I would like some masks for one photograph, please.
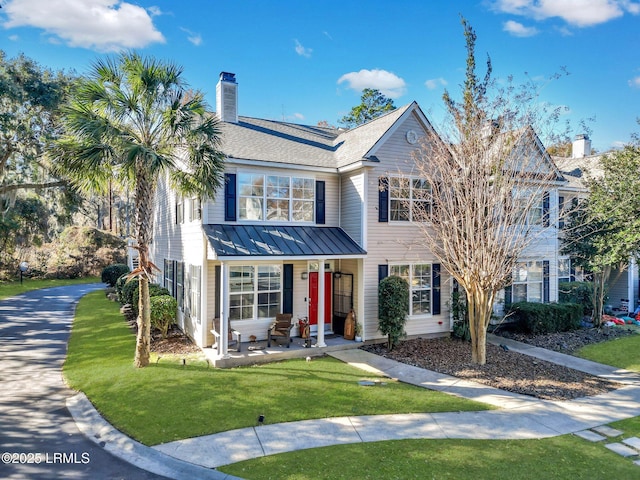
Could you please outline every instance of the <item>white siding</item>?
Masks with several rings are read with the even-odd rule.
[[[341,186],[340,225],[350,237],[361,245],[364,243],[363,228],[363,219],[365,196],[365,176],[364,171],[361,170],[344,175],[341,179]]]
[[[414,130],[422,137],[423,127],[415,116],[411,116],[393,132],[375,152],[375,156],[380,160],[379,164],[367,171],[366,184],[368,203],[366,214],[367,257],[364,263],[364,312],[357,312],[364,323],[364,340],[384,337],[378,330],[378,265],[396,262],[408,262],[437,263],[431,252],[422,245],[420,232],[418,227],[407,222],[378,222],[378,212],[379,178],[399,174],[410,175],[414,165],[411,153],[417,146],[408,143],[405,135],[408,130]],[[443,334],[450,331],[448,305],[450,295],[449,276],[442,269],[441,280],[441,314],[410,318],[406,325],[407,335],[430,334]]]

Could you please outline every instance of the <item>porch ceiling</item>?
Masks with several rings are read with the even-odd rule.
[[[249,225],[209,224],[202,226],[209,242],[218,257],[275,257],[273,256],[318,258],[325,257],[342,257],[359,258],[365,256],[366,252],[339,227],[326,227],[295,225]]]

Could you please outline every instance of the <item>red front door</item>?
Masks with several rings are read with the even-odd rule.
[[[318,282],[319,276],[318,272],[309,272],[309,319],[310,325],[317,325],[318,321]],[[331,324],[332,310],[332,272],[325,272],[324,299],[324,324]]]

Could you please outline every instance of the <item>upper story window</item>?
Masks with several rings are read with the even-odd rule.
[[[430,214],[430,204],[431,188],[425,180],[416,178],[396,177],[389,177],[389,212],[391,221],[424,221]]]
[[[254,174],[238,174],[238,180],[239,220],[289,221],[300,222],[314,222],[315,186],[315,179],[309,178]]]
[[[513,192],[514,205],[518,212],[517,217],[519,221],[523,221],[527,225],[532,226],[534,225],[547,226],[548,218],[548,205],[549,199],[548,194],[532,188],[516,188]]]

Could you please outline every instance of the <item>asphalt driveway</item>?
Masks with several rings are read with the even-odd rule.
[[[68,338],[76,303],[84,294],[103,287],[100,283],[35,290],[0,302],[0,454],[2,458],[0,465],[0,479],[49,479],[58,478],[81,479],[138,479],[145,480],[165,478],[140,469],[110,454],[88,439],[78,430],[65,405],[65,400],[75,394],[64,382],[61,371],[66,354]]]

